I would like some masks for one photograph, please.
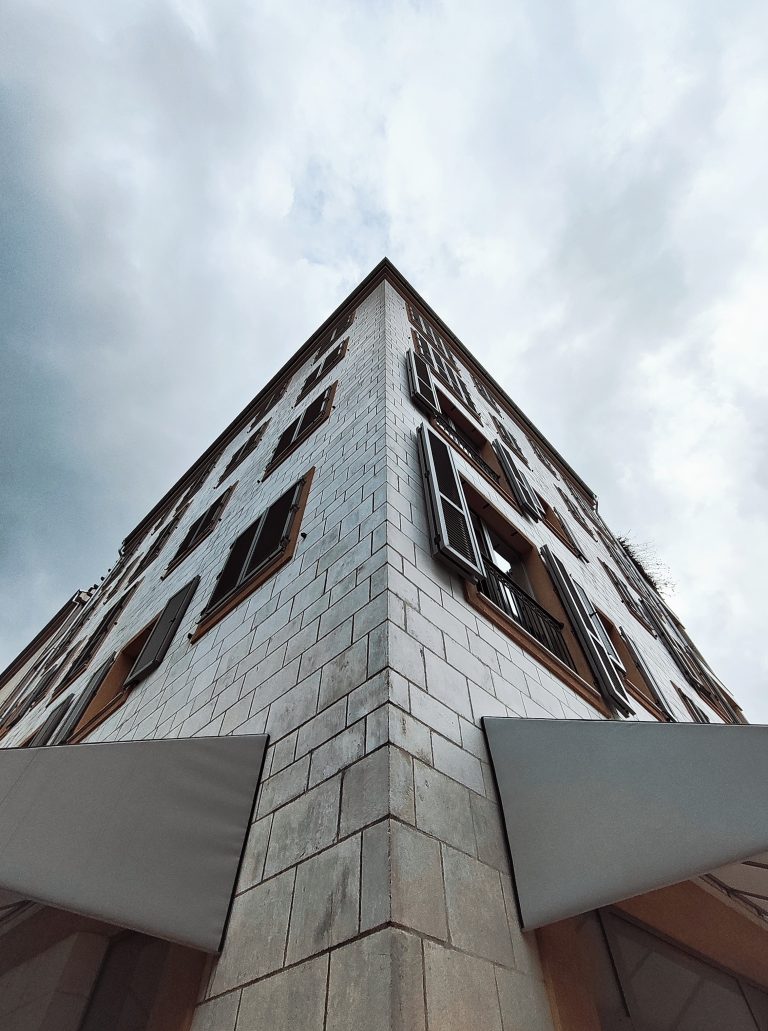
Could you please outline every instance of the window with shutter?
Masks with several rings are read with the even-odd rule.
[[[280,436],[265,470],[263,480],[287,457],[330,416],[338,383],[334,383],[311,402],[297,418],[293,420]]]
[[[494,417],[493,421],[499,436],[504,445],[519,459],[528,466],[528,461],[524,455],[517,439],[500,420]]]
[[[464,405],[476,419],[480,420],[480,416],[472,397],[454,363],[448,360],[443,352],[435,347],[430,341],[414,329],[412,333],[415,350],[428,364],[431,369],[448,388]]]
[[[439,556],[463,575],[478,579],[483,575],[482,563],[466,500],[450,448],[444,440],[424,425],[417,429],[419,452],[427,502],[430,538],[432,553]]]
[[[409,350],[406,355],[407,363],[407,371],[411,396],[414,403],[429,415],[440,414],[440,408],[436,391],[430,368],[421,355]]]
[[[475,387],[480,395],[497,413],[500,412],[500,407],[495,397],[488,386],[484,382],[481,377],[476,376],[472,373],[472,377]]]
[[[347,351],[349,341],[346,339],[339,344],[327,355],[322,363],[312,370],[303,385],[297,399],[296,404],[299,404],[314,388],[343,358]]]
[[[532,437],[529,437],[529,444],[539,460],[556,478],[561,477],[558,470],[545,452]]]
[[[512,492],[521,509],[534,520],[543,519],[545,512],[538,495],[523,472],[519,470],[510,452],[499,440],[493,442],[493,446]]]
[[[287,391],[290,382],[289,378],[270,391],[258,404],[251,414],[250,430],[256,427],[275,406],[280,401]]]
[[[48,744],[72,703],[73,695],[68,695],[66,699],[57,704],[48,716],[44,722],[27,743],[26,747],[40,747]]]
[[[623,628],[619,628],[619,632],[625,644],[633,664],[639,673],[655,703],[662,711],[668,721],[674,722],[675,718],[673,713],[665,699],[663,693],[636,645],[630,636]]]
[[[568,511],[573,519],[594,539],[595,534],[583,515],[564,491],[558,485],[557,489]]]
[[[124,687],[131,686],[146,676],[160,665],[168,650],[194,594],[199,582],[199,577],[195,577],[192,581],[172,596],[155,622],[142,648],[124,682]]]
[[[352,324],[354,320],[356,312],[353,310],[343,317],[330,329],[323,335],[314,355],[314,362],[317,362],[325,353],[346,331]]]
[[[66,741],[82,719],[84,715],[91,705],[96,695],[113,665],[116,657],[114,653],[92,674],[81,693],[54,734],[51,743],[58,744]]]
[[[456,360],[451,349],[445,340],[426,317],[421,314],[410,302],[406,302],[407,311],[410,322],[434,354],[438,356],[442,363],[448,363],[453,369],[458,371]]]
[[[232,542],[228,556],[191,639],[197,639],[259,587],[293,557],[298,538],[302,515],[307,502],[314,471],[312,468],[295,484],[278,498]]]
[[[684,692],[681,689],[677,688],[678,693],[687,711],[691,717],[693,722],[701,724],[708,724],[712,722],[709,717],[700,706]]]
[[[62,689],[77,678],[87,667],[127,605],[137,586],[130,589],[115,603],[109,609],[76,657],[72,665],[63,679],[59,689]]]
[[[579,584],[572,579],[562,563],[547,546],[541,548],[542,556],[591,668],[597,685],[608,705],[624,717],[633,713],[624,685],[624,667],[594,606]]]
[[[221,484],[259,445],[269,424],[269,420],[267,420],[252,433],[241,446],[233,453],[218,480],[217,486]]]
[[[164,576],[179,564],[207,537],[212,533],[218,523],[235,488],[233,484],[199,517],[190,526],[188,531],[166,569]]]

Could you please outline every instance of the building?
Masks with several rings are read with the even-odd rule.
[[[0,890],[0,1010],[3,1028],[235,1031],[385,1031],[588,1031],[768,1028],[768,824],[760,801],[767,761],[764,728],[751,727],[633,556],[603,522],[592,490],[390,263],[384,260],[355,290],[132,531],[104,582],[13,663],[0,718]]]

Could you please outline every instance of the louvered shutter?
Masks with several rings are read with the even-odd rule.
[[[326,388],[326,390],[311,402],[304,411],[299,425],[298,435],[308,432],[322,417],[325,413],[326,406],[331,388]]]
[[[557,518],[561,530],[573,549],[581,558],[585,558],[583,553],[571,531],[566,520],[561,515],[557,509],[553,508],[552,510]]]
[[[472,374],[472,378],[475,386],[478,392],[484,399],[496,412],[501,411],[495,397],[490,390],[480,378]]]
[[[242,570],[250,553],[253,542],[262,521],[263,517],[260,517],[240,534],[232,544],[227,560],[217,581],[213,592],[206,606],[206,612],[214,608],[227,597],[238,584]]]
[[[210,510],[208,510],[191,524],[187,534],[180,545],[173,557],[172,562],[176,560],[181,555],[191,548],[208,515]]]
[[[113,664],[115,659],[114,652],[93,674],[88,681],[84,690],[67,714],[53,736],[51,743],[58,744],[66,741],[81,720]]]
[[[463,575],[478,579],[485,575],[469,511],[450,448],[443,440],[422,424],[417,430],[420,459],[425,488],[432,554],[439,555]]]
[[[407,351],[407,370],[412,401],[428,414],[441,414],[434,385],[429,367],[424,359],[418,354],[411,350]]]
[[[536,493],[527,478],[518,468],[508,449],[499,440],[493,441],[493,446],[516,500],[525,513],[535,520],[543,518],[545,513]]]
[[[72,703],[73,695],[69,695],[54,708],[45,721],[29,742],[27,747],[39,747],[47,744]]]
[[[669,719],[674,722],[675,717],[666,701],[658,684],[633,641],[622,627],[619,631],[627,647],[633,662],[640,673],[655,701]]]
[[[269,464],[275,463],[287,450],[291,445],[296,435],[302,417],[299,416],[285,429],[278,439]]]
[[[307,377],[301,389],[299,397],[303,397],[306,396],[323,375],[324,364],[313,369]]]
[[[199,582],[199,577],[195,577],[169,600],[157,620],[124,683],[125,687],[129,686],[150,673],[159,666],[165,656],[195,591]]]
[[[329,353],[322,364],[320,378],[326,374],[337,362],[341,360],[344,350],[344,343],[337,346],[334,350]]]
[[[264,514],[252,549],[241,576],[241,581],[249,578],[284,551],[288,541],[293,520],[295,516],[299,494],[304,481],[302,479],[275,501]]]
[[[612,654],[608,651],[602,636],[594,624],[592,618],[594,609],[590,602],[584,603],[585,596],[572,579],[563,565],[547,546],[542,546],[541,553],[559,596],[590,665],[597,684],[605,700],[622,715],[627,716],[633,713],[624,688],[624,679],[614,661],[615,649]]]

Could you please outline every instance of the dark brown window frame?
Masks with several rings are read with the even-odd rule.
[[[353,309],[338,320],[323,336],[314,354],[313,363],[316,363],[330,348],[333,344],[337,343],[339,339],[353,325],[356,315],[356,309]]]
[[[218,500],[218,505],[215,515],[205,532],[196,537],[190,546],[174,555],[160,578],[162,581],[174,570],[185,561],[187,557],[195,551],[203,541],[210,536],[221,521],[225,510],[239,482],[237,481],[228,487]]]
[[[219,477],[216,486],[220,486],[232,473],[244,461],[258,448],[270,423],[270,419],[266,419],[254,430],[252,430],[247,438],[241,446],[233,452],[225,468]]]
[[[321,416],[312,424],[304,430],[276,460],[270,460],[261,478],[262,483],[291,455],[330,418],[339,384],[337,380],[330,387],[324,410]]]
[[[306,508],[316,467],[312,467],[300,478],[303,482],[297,503],[295,514],[286,546],[278,556],[249,580],[242,584],[238,590],[219,605],[216,609],[201,615],[199,622],[189,637],[190,642],[194,643],[216,625],[275,574],[293,558],[300,534],[300,529]]]
[[[496,428],[498,436],[508,449],[521,461],[527,466],[531,465],[520,447],[517,437],[509,430],[499,418],[493,415],[493,422]]]

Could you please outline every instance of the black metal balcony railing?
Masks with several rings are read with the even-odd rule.
[[[575,670],[574,664],[562,634],[563,625],[552,616],[511,579],[486,560],[484,564],[486,577],[478,584],[479,590],[498,606],[537,640],[569,667]]]
[[[496,483],[500,482],[500,476],[483,458],[480,453],[469,439],[461,433],[451,421],[441,415],[433,415],[434,421],[451,439],[470,461],[479,466]]]

